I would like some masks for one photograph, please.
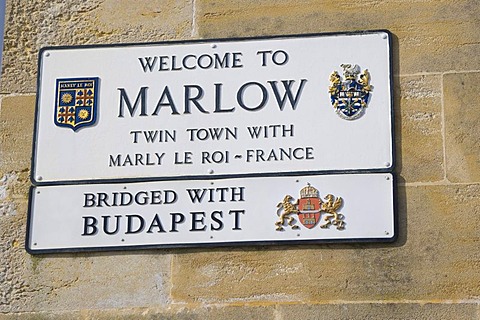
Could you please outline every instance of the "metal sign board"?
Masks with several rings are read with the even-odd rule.
[[[43,48],[39,58],[38,88],[32,168],[32,180],[36,185],[93,181],[102,182],[119,179],[154,180],[166,178],[272,174],[281,173],[320,173],[363,170],[390,171],[393,166],[392,108],[390,46],[390,35],[386,30],[359,33],[293,36],[229,40],[204,40],[150,44]]]
[[[207,181],[171,181],[132,183],[46,186],[33,187],[31,191],[26,246],[29,253],[88,250],[92,251],[187,246],[253,244],[314,243],[320,242],[379,241],[387,242],[395,239],[393,175],[388,172],[367,174],[315,175],[311,176],[219,179]]]

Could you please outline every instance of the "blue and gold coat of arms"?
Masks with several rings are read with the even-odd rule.
[[[54,121],[57,126],[70,128],[75,131],[82,127],[94,125],[97,117],[98,99],[98,88],[99,78],[93,77],[95,78],[81,78],[57,79],[56,84],[55,115]]]
[[[360,74],[360,68],[358,65],[344,64],[340,64],[344,71],[344,82],[338,72],[334,70],[330,76],[330,85],[329,90],[331,102],[337,113],[342,118],[348,120],[353,120],[362,116],[370,98],[370,92],[372,91],[372,87],[369,83],[370,79],[370,75],[367,69]],[[357,80],[358,73],[361,77]]]

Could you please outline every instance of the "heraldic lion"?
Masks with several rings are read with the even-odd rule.
[[[281,209],[282,207],[283,209],[279,215],[279,220],[274,224],[278,227],[275,229],[278,231],[282,231],[284,230],[283,225],[285,224],[285,220],[288,219],[287,224],[293,228],[291,229],[299,229],[299,228],[295,223],[295,219],[290,215],[295,214],[299,212],[296,207],[298,201],[294,203],[290,203],[293,199],[293,197],[289,195],[286,195],[283,200],[283,201],[277,204],[277,208]]]

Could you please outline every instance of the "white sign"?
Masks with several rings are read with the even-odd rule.
[[[318,35],[235,40],[201,41],[108,46],[44,48],[40,53],[38,98],[32,167],[32,181],[36,184],[100,181],[119,179],[155,180],[170,177],[197,177],[248,174],[256,175],[289,172],[307,173],[358,170],[391,170],[393,163],[390,52],[390,37],[387,31],[351,34]]]
[[[32,191],[26,244],[28,252],[35,253],[55,251],[104,250],[174,246],[186,246],[282,243],[286,241],[296,241],[300,243],[338,241],[393,241],[395,237],[393,198],[393,179],[390,173],[371,174],[325,175],[316,176],[227,179],[204,181],[171,181],[122,184],[47,186],[34,187]]]

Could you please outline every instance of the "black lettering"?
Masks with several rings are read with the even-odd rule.
[[[222,83],[216,83],[214,84],[215,88],[215,108],[214,113],[218,113],[233,112],[235,109],[235,107],[233,107],[229,109],[222,109],[221,102]]]
[[[233,61],[232,68],[240,68],[244,66],[241,63],[241,56],[244,55],[240,52],[234,52],[233,55]]]
[[[133,117],[136,110],[140,103],[140,116],[147,116],[147,107],[146,103],[147,95],[147,91],[148,87],[141,87],[134,104],[133,107],[129,98],[124,88],[117,88],[120,92],[119,117],[124,117],[124,109],[125,105],[126,105],[131,117]]]
[[[240,226],[240,214],[245,214],[245,210],[231,210],[230,209],[229,214],[234,214],[234,228],[233,226],[232,230],[242,230]]]
[[[182,70],[181,66],[176,66],[176,56],[172,56],[172,66],[171,70],[174,71]]]
[[[164,68],[164,66],[166,66],[168,62],[164,60],[168,60],[170,58],[167,56],[159,56],[159,67],[158,71],[166,71],[170,69],[168,67]]]
[[[303,90],[304,86],[307,81],[306,79],[301,79],[300,85],[294,97],[291,88],[292,84],[296,81],[292,80],[283,80],[281,81],[285,90],[283,97],[280,97],[279,91],[277,87],[277,81],[267,81],[271,86],[275,96],[278,105],[281,111],[283,111],[286,102],[288,98],[293,110],[295,110],[301,94]]]
[[[179,114],[179,113],[176,108],[172,97],[169,90],[168,86],[165,86],[165,87],[159,99],[156,107],[152,115],[158,115],[159,112],[162,107],[166,106],[170,107],[171,111],[172,111],[171,114]],[[163,102],[164,99],[168,100],[166,101],[168,102]]]
[[[96,199],[95,194],[89,193],[84,193],[84,206],[82,207],[92,207],[96,205],[95,197]]]
[[[130,134],[134,133],[133,134],[134,136],[133,143],[138,143],[138,133],[139,135],[141,131],[130,131]],[[112,159],[111,157],[113,156],[110,156],[110,159]]]
[[[147,204],[149,199],[148,194],[146,191],[141,191],[137,193],[136,192],[135,199],[135,203],[139,205],[143,205]]]
[[[148,131],[143,131],[144,136],[146,141],[147,142],[151,143],[155,141],[159,132],[158,130],[150,130]]]
[[[92,216],[86,216],[82,217],[84,220],[84,226],[82,236],[88,236],[97,234],[98,230],[97,225],[98,222],[96,218]]]
[[[186,55],[182,60],[182,64],[185,69],[191,70],[196,69],[196,65],[194,64],[190,66],[188,66],[186,62],[188,58],[189,59],[192,58],[196,59],[196,57],[197,56],[189,54],[191,55]]]
[[[147,70],[151,72],[153,71],[153,68],[157,60],[157,56],[153,57],[138,58],[145,73],[147,72]]]
[[[313,147],[307,147],[306,150],[306,159],[309,160],[313,160],[314,158],[313,151]]]
[[[226,187],[221,187],[223,188],[216,188],[217,192],[220,192],[220,198],[219,202],[226,202],[225,198],[225,194],[228,190],[230,188]]]
[[[126,206],[130,205],[133,201],[133,195],[127,192],[121,192],[120,206]]]
[[[109,163],[109,167],[115,166],[119,166],[121,165],[120,160],[121,162],[121,156],[119,153],[118,156],[117,154],[115,158],[113,155],[111,155],[109,156],[110,160]]]
[[[285,51],[281,50],[276,50],[278,51],[275,51],[272,57],[272,61],[277,65],[283,65],[287,63],[289,59],[289,57],[287,53]],[[283,56],[283,61],[282,61],[279,59],[277,57],[280,52]]]
[[[207,54],[200,55],[197,61],[198,66],[202,69],[207,69],[211,68],[213,64],[213,60],[211,56]],[[207,58],[207,63],[203,65],[202,61],[206,60],[204,59]]]
[[[187,189],[190,199],[192,203],[197,203],[195,202],[201,203],[205,194],[206,190],[207,189]]]
[[[105,193],[98,193],[98,198],[97,207],[102,207],[102,202],[105,206],[109,207],[111,206],[107,203],[108,199],[108,195]]]
[[[231,202],[241,201],[245,201],[244,198],[244,191],[245,187],[231,187]],[[238,188],[238,192],[237,190]]]
[[[272,53],[272,51],[270,50],[268,51],[259,51],[258,50],[257,55],[261,54],[262,58],[262,66],[266,66],[266,53]]]
[[[248,111],[257,111],[263,108],[266,104],[268,100],[268,93],[265,87],[261,84],[257,82],[248,82],[241,86],[237,93],[237,101],[240,106],[244,109]],[[250,87],[251,86],[255,86],[259,87],[262,92],[262,99],[260,103],[256,106],[248,107],[244,102],[244,97],[243,99],[244,92],[246,88]]]
[[[190,106],[190,102],[192,102],[197,108],[197,109],[203,113],[207,113],[208,114],[209,112],[203,109],[203,108],[197,100],[201,99],[203,97],[204,93],[203,88],[197,85],[185,85],[184,88],[184,95],[185,99],[184,108],[184,114],[189,114],[191,113]],[[197,90],[197,95],[194,97],[191,96],[191,89],[194,89],[193,88]]]
[[[176,192],[172,190],[164,190],[164,204],[171,204],[176,202],[178,198],[178,196]]]
[[[223,56],[223,58],[222,60],[218,54],[214,54],[215,60],[215,69],[222,68],[228,68],[229,64],[229,53],[225,53]]]
[[[103,230],[105,234],[111,235],[115,234],[119,231],[120,221],[121,215],[116,215],[115,217],[116,219],[115,228],[113,231],[109,231],[109,218],[110,220],[111,216],[102,216],[103,220]]]
[[[139,233],[144,229],[145,223],[144,218],[139,215],[133,214],[131,215],[126,215],[127,219],[127,229],[126,234],[134,234]],[[135,231],[134,228],[134,219],[137,219],[139,223]]]
[[[192,226],[190,230],[191,231],[205,231],[207,227],[204,223],[205,216],[205,212],[190,212],[192,219]],[[201,226],[199,229],[198,224],[202,225]],[[198,217],[199,215],[200,217],[200,218]]]
[[[161,204],[162,204],[162,200],[161,195],[162,197],[162,192],[158,190],[153,190],[155,191],[151,191],[151,200],[150,204],[154,205]]]
[[[150,225],[148,230],[147,233],[153,233],[153,231],[151,231],[155,228],[159,228],[158,229],[157,233],[162,233],[166,232],[163,227],[161,223],[161,222],[160,218],[158,214],[156,214]]]
[[[210,226],[210,230],[214,231],[218,231],[222,229],[223,229],[224,225],[222,220],[220,219],[223,218],[223,212],[221,211],[213,211],[211,214],[211,218],[216,224],[216,226],[213,225],[213,221]],[[220,217],[219,219],[217,216],[217,215]]]
[[[171,217],[171,228],[170,232],[178,232],[177,227],[177,225],[183,223],[185,220],[185,216],[181,213],[170,213]]]

